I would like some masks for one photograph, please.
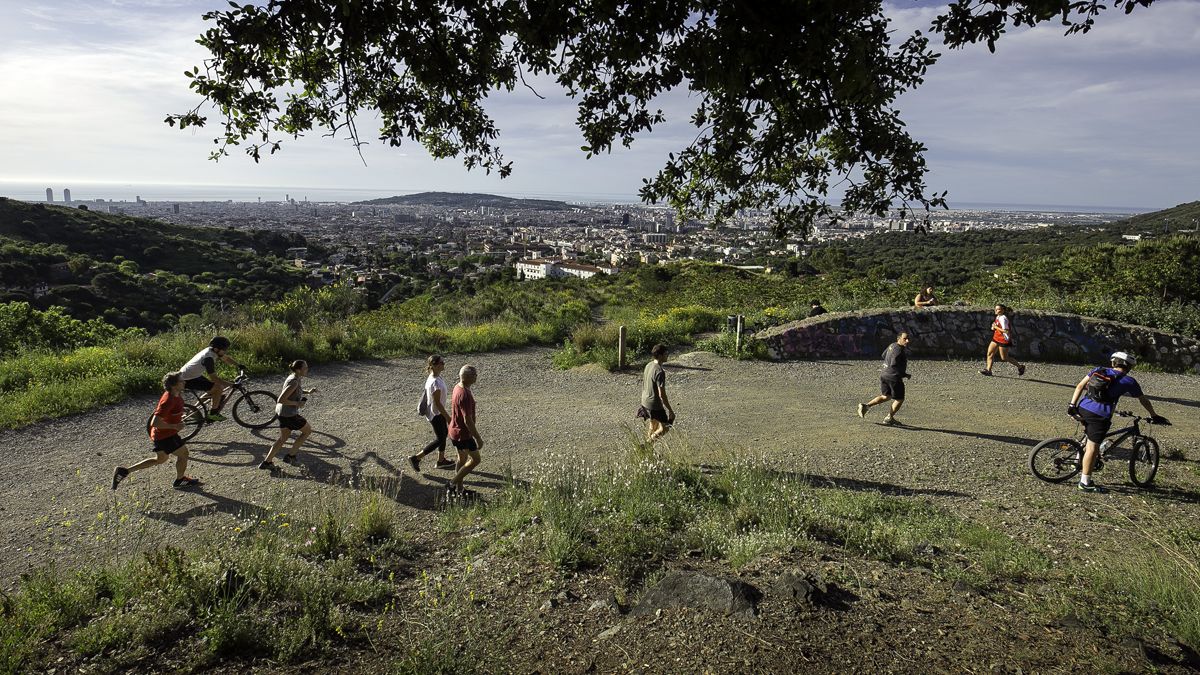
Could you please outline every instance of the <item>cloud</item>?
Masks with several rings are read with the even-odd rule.
[[[685,147],[696,133],[687,120],[697,101],[684,89],[656,100],[669,121],[627,148],[585,160],[576,123],[576,105],[546,76],[529,81],[547,100],[540,100],[525,87],[492,96],[487,103],[502,133],[499,144],[516,168],[509,180],[465,170],[458,160],[433,161],[415,142],[394,150],[375,140],[376,119],[366,114],[361,121],[367,167],[345,140],[313,136],[285,143],[283,152],[257,165],[237,153],[217,164],[206,160],[217,126],[184,134],[161,123],[166,114],[185,111],[198,103],[181,72],[201,62],[206,53],[193,41],[205,29],[202,13],[225,6],[219,1],[177,3],[170,0],[60,0],[35,4],[0,3],[0,83],[7,95],[0,105],[0,146],[6,149],[0,179],[41,178],[228,184],[483,190],[536,194],[631,194],[662,165],[667,153]],[[947,52],[928,74],[926,84],[898,101],[913,136],[929,145],[930,186],[963,201],[1166,205],[1197,198],[1193,177],[1200,174],[1200,134],[1191,118],[1200,103],[1200,1],[1162,0],[1129,16],[1107,11],[1090,34],[1064,37],[1058,25],[1012,31],[998,42],[996,55],[980,45]],[[926,30],[944,2],[902,2],[886,6],[898,41],[915,29]]]

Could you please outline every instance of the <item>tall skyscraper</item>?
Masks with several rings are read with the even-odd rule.
[[[54,200],[53,193],[53,189],[48,187],[46,190],[46,201],[52,203]]]
[[[71,192],[69,188],[64,188],[63,193],[63,201],[69,204],[72,200],[71,196]]]

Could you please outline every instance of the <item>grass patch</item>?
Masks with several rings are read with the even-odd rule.
[[[1106,557],[1098,564],[1089,568],[1089,587],[1106,606],[1114,604],[1122,605],[1135,615],[1142,625],[1163,625],[1171,635],[1194,650],[1200,650],[1200,563],[1200,530],[1193,527],[1172,527],[1162,534],[1152,533],[1124,517],[1125,524],[1131,524],[1141,536],[1140,546],[1130,547]],[[1127,625],[1116,627],[1125,631]]]
[[[110,669],[134,668],[151,654],[166,652],[206,666],[231,659],[266,657],[280,663],[296,663],[322,654],[332,648],[367,643],[382,624],[377,614],[387,611],[394,599],[392,581],[395,568],[410,554],[407,545],[393,537],[394,505],[379,495],[355,495],[345,500],[307,505],[308,513],[264,515],[244,520],[230,531],[189,551],[168,547],[151,550],[141,557],[123,563],[68,573],[51,568],[23,577],[17,591],[0,599],[0,673],[36,669],[51,648],[98,659]]]
[[[561,570],[600,569],[629,588],[660,566],[662,561],[694,549],[738,568],[761,556],[821,544],[836,546],[858,555],[895,563],[927,566],[948,577],[968,579],[981,584],[1038,577],[1050,568],[1046,558],[986,526],[955,516],[919,500],[887,496],[872,492],[814,485],[803,477],[762,462],[736,461],[708,473],[685,463],[640,457],[636,446],[626,460],[605,468],[564,467],[525,486],[511,485],[490,503],[446,512],[442,525],[451,531],[469,523],[483,521],[493,549],[526,552]]]

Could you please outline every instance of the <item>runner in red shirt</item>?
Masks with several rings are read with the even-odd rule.
[[[992,365],[997,354],[1001,362],[1006,362],[1016,367],[1019,377],[1024,375],[1026,367],[1015,358],[1010,355],[1009,351],[1013,345],[1013,340],[1010,317],[1011,308],[1000,304],[994,307],[995,317],[991,326],[992,337],[987,350],[985,368],[979,371],[981,375],[992,376]]]
[[[184,404],[181,394],[186,382],[178,371],[166,374],[162,381],[164,392],[160,398],[152,417],[150,435],[156,455],[128,467],[119,466],[115,468],[111,486],[115,490],[119,484],[133,472],[166,462],[171,453],[176,456],[177,477],[173,484],[174,488],[183,488],[201,485],[201,481],[186,475],[188,451],[178,432],[185,427],[182,420]]]

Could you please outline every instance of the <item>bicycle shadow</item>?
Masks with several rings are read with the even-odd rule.
[[[220,513],[231,515],[240,520],[261,520],[268,517],[268,510],[261,506],[228,497],[211,492],[204,485],[197,488],[189,489],[189,493],[199,495],[209,499],[211,503],[198,505],[179,513],[152,510],[145,513],[146,517],[177,526],[185,526],[193,519]]]
[[[1187,490],[1171,487],[1165,487],[1154,485],[1144,488],[1126,485],[1106,483],[1102,487],[1112,494],[1134,497],[1142,497],[1149,495],[1167,501],[1185,504],[1200,504],[1200,494]]]
[[[259,456],[265,456],[266,450],[261,445],[244,442],[234,442],[230,443],[218,442],[201,442],[191,441],[186,444],[189,448],[188,462],[212,465],[235,467],[244,466],[248,467],[255,466],[260,462]],[[236,452],[245,453],[245,461],[219,461],[211,458],[225,458]],[[212,449],[207,449],[207,446],[216,446]]]
[[[342,456],[337,450],[346,447],[346,440],[328,433],[314,430],[307,439],[303,448],[312,447],[331,455]],[[268,447],[279,439],[278,430],[271,434],[265,429],[250,430],[253,435],[268,443]],[[298,432],[293,432],[289,438],[288,445],[297,437]],[[323,442],[313,439],[331,439]]]
[[[888,426],[900,430],[925,431],[992,441],[1015,445],[1032,447],[1041,440],[1017,436],[996,434],[990,434],[919,426],[906,424],[893,426],[877,423],[882,426]]]
[[[820,488],[834,488],[860,492],[875,492],[891,496],[935,496],[961,498],[975,498],[967,493],[941,488],[914,488],[863,479],[829,476],[812,473],[769,469],[765,472],[775,478],[789,480]],[[728,468],[722,465],[706,464],[696,464],[696,468],[709,476]]]

